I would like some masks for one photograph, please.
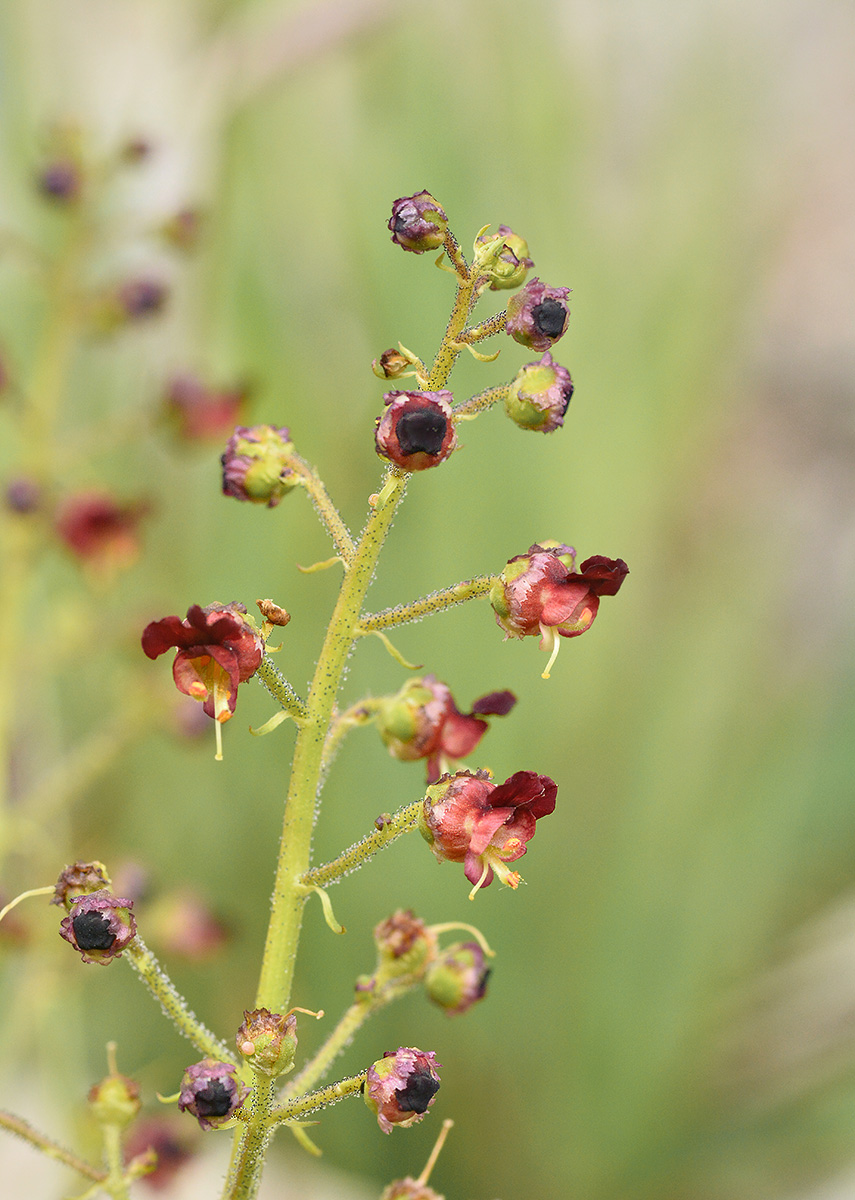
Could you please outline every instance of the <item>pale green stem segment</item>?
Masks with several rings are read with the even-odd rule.
[[[291,456],[293,468],[311,499],[321,521],[334,543],[337,553],[347,566],[352,562],[356,549],[351,534],[330,498],[322,481],[316,470],[296,453]]]
[[[427,378],[425,390],[435,391],[444,388],[462,347],[459,339],[465,327],[472,308],[477,298],[476,285],[480,276],[475,267],[468,268],[455,239],[446,234],[446,250],[455,268],[458,278],[458,286],[455,300],[443,338]]]
[[[337,752],[340,745],[347,733],[359,726],[370,723],[374,717],[384,701],[377,699],[367,699],[341,712],[333,720],[324,745],[322,775],[326,773]]]
[[[323,887],[335,882],[363,865],[382,849],[402,835],[417,828],[419,816],[425,801],[421,799],[400,809],[390,817],[378,817],[378,829],[352,845],[339,856],[327,863],[306,871],[301,881],[305,885]]]
[[[270,918],[255,1007],[266,1007],[272,1012],[288,1011],[295,959],[306,896],[300,885],[309,865],[317,797],[324,758],[324,747],[345,665],[357,633],[360,611],[384,542],[409,478],[408,474],[391,466],[344,577],[308,695],[306,716],[298,728],[284,818]]]
[[[362,1094],[367,1076],[367,1071],[356,1076],[350,1077],[303,1096],[289,1100],[280,1106],[275,1107],[271,1114],[271,1122],[275,1124],[292,1121],[335,1103],[347,1097]]]
[[[509,383],[487,389],[453,407],[453,417],[455,421],[471,419],[488,409],[495,404],[506,400],[510,387]]]
[[[120,1127],[115,1124],[105,1124],[101,1128],[105,1162],[108,1168],[108,1175],[103,1187],[115,1200],[130,1200],[129,1184],[124,1171]]]
[[[363,636],[418,620],[474,598],[489,595],[496,578],[495,576],[480,576],[470,580],[466,580],[435,592],[409,604],[395,606],[375,614],[366,614],[359,620],[358,635]]]
[[[151,952],[137,935],[129,944],[123,954],[138,973],[149,990],[181,1034],[189,1039],[196,1048],[206,1057],[237,1064],[238,1060],[235,1054],[197,1019]]]
[[[249,1099],[249,1116],[247,1121],[242,1122],[237,1132],[230,1166],[223,1192],[224,1200],[251,1200],[256,1195],[261,1179],[266,1147],[272,1133],[271,1114],[274,1098],[274,1079],[256,1072],[254,1076],[252,1093]]]
[[[42,1153],[72,1169],[85,1178],[98,1183],[103,1183],[108,1177],[106,1172],[94,1167],[35,1129],[26,1121],[0,1109],[0,1127],[20,1137]]]
[[[475,326],[465,329],[457,339],[459,344],[471,344],[501,332],[506,328],[507,316],[506,309],[498,313]]]
[[[308,714],[308,709],[305,703],[296,693],[289,682],[283,677],[269,657],[265,656],[256,673],[257,677],[287,713],[298,723],[304,721]]]
[[[376,992],[359,998],[345,1011],[338,1024],[314,1056],[288,1083],[281,1093],[281,1098],[285,1100],[305,1092],[314,1086],[324,1077],[335,1060],[351,1042],[357,1032],[368,1018],[394,1000],[406,994],[422,980],[424,973],[423,966],[421,971],[402,976],[390,981]]]

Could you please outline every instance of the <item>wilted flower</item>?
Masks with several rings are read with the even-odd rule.
[[[407,471],[418,471],[439,465],[453,452],[457,444],[451,406],[452,395],[450,391],[443,390],[435,392],[389,392],[384,397],[386,409],[376,423],[376,453]]]
[[[190,1113],[197,1119],[201,1128],[207,1130],[219,1127],[230,1121],[249,1095],[250,1089],[236,1080],[237,1067],[233,1064],[220,1062],[214,1059],[207,1058],[186,1068],[182,1081],[178,1104],[179,1109]]]
[[[246,402],[248,390],[245,386],[240,385],[229,388],[211,388],[196,376],[191,374],[176,375],[167,385],[164,402],[167,417],[173,422],[180,436],[189,441],[213,439],[219,440],[233,431],[240,417]]]
[[[464,862],[464,875],[474,885],[471,897],[479,888],[489,886],[495,873],[502,882],[516,889],[520,881],[520,875],[506,866],[526,853],[527,843],[534,835],[537,820],[552,813],[555,807],[557,786],[550,778],[531,771],[518,771],[499,786],[493,784],[487,772],[461,771],[452,776],[444,776],[427,790],[419,822],[420,831],[431,847],[438,861]]]
[[[447,227],[447,216],[436,200],[426,190],[412,196],[399,198],[393,203],[392,214],[387,226],[392,231],[392,240],[406,250],[419,254],[440,248],[443,244]]]
[[[56,518],[56,532],[64,544],[77,557],[98,567],[110,570],[129,566],[137,559],[140,550],[139,525],[148,510],[146,505],[140,502],[121,503],[109,494],[92,491],[69,496],[62,504]]]
[[[534,278],[509,300],[507,307],[506,332],[520,344],[534,350],[546,351],[565,334],[569,320],[568,300],[570,289],[565,287],[551,288]]]
[[[387,379],[397,378],[408,372],[412,372],[412,362],[401,351],[395,348],[389,348],[380,355],[378,359],[373,360],[372,365],[373,372],[378,378]]]
[[[376,1113],[380,1129],[389,1134],[394,1126],[408,1127],[424,1118],[440,1086],[440,1080],[436,1068],[442,1064],[437,1063],[433,1052],[423,1052],[417,1049],[400,1047],[396,1052],[388,1052],[368,1069],[364,1092],[365,1103]]]
[[[433,782],[454,763],[472,753],[488,728],[484,715],[506,715],[516,703],[516,698],[511,691],[492,692],[477,700],[469,714],[460,713],[447,686],[432,675],[408,681],[398,694],[383,701],[376,719],[378,730],[391,755],[403,761],[427,760],[428,782]]]
[[[454,944],[445,950],[429,965],[425,978],[425,987],[429,998],[449,1015],[460,1015],[485,996],[487,983],[491,970],[487,965],[486,955],[477,941]]]
[[[482,273],[484,287],[489,283],[490,290],[501,290],[517,288],[523,283],[528,270],[535,265],[528,255],[528,246],[525,240],[505,225],[499,225],[497,234],[485,232],[477,237],[474,244],[477,264]]]
[[[74,864],[65,867],[58,878],[51,904],[60,905],[71,911],[72,906],[78,898],[95,892],[108,891],[112,885],[104,864],[99,861],[86,862],[77,860]]]
[[[504,403],[507,414],[520,428],[548,433],[563,425],[563,420],[574,391],[574,386],[569,373],[562,365],[555,364],[548,350],[539,362],[530,363],[522,367],[510,386]]]
[[[275,1076],[290,1069],[293,1063],[298,1041],[296,1031],[297,1020],[294,1011],[284,1015],[271,1013],[266,1007],[244,1012],[244,1020],[236,1033],[236,1045],[243,1058],[254,1070],[270,1076]]]
[[[142,635],[142,649],[152,660],[174,647],[178,649],[173,665],[173,677],[179,690],[203,703],[205,713],[221,723],[227,721],[235,710],[238,685],[251,677],[260,665],[264,651],[264,642],[244,617],[246,607],[236,602],[228,605],[212,604],[204,608],[194,605],[189,608],[185,620],[173,615],[147,625]]]
[[[223,470],[222,485],[223,494],[245,501],[274,507],[298,483],[292,467],[293,447],[288,428],[277,428],[267,424],[251,427],[238,426],[229,440],[221,460]]]
[[[105,890],[80,895],[72,904],[68,914],[60,923],[60,935],[80,952],[83,962],[105,964],[122,953],[136,935],[136,923],[132,912],[133,900],[115,897]]]

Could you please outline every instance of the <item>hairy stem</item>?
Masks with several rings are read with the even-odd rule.
[[[360,619],[358,633],[363,636],[421,619],[436,612],[440,612],[471,599],[488,595],[495,581],[495,576],[479,576],[471,580],[462,581],[447,588],[441,589],[407,605],[398,605],[375,614],[366,614]]]
[[[14,1115],[0,1110],[0,1127],[18,1136],[49,1157],[64,1164],[84,1177],[96,1183],[104,1182],[107,1178],[107,1173],[90,1165],[73,1153],[38,1131],[25,1120]]]
[[[323,483],[315,468],[295,453],[292,457],[293,467],[310,497],[321,521],[332,539],[338,554],[348,566],[353,559],[356,549],[351,535],[339,513],[329,496]]]
[[[298,723],[306,719],[308,711],[306,704],[297,694],[291,685],[280,673],[269,656],[265,655],[256,673],[259,679],[269,692],[289,715]]]
[[[417,828],[419,815],[423,805],[422,799],[400,809],[390,817],[378,818],[378,829],[352,845],[336,858],[327,863],[306,871],[301,881],[305,886],[325,886],[338,881],[344,876],[363,865],[379,851],[404,834]]]
[[[274,1096],[274,1080],[256,1072],[249,1105],[249,1119],[241,1124],[237,1132],[232,1158],[223,1193],[224,1200],[251,1200],[256,1195],[261,1179],[266,1147],[272,1132],[270,1119]]]
[[[350,1077],[303,1096],[291,1099],[273,1109],[270,1122],[279,1123],[290,1121],[335,1103],[350,1096],[362,1094],[368,1072],[363,1072],[356,1076]]]

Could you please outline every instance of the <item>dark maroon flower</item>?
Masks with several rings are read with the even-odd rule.
[[[179,1110],[192,1113],[203,1130],[217,1128],[230,1121],[249,1095],[250,1089],[236,1080],[236,1065],[208,1058],[186,1068],[182,1081],[178,1104]]]
[[[428,997],[449,1015],[460,1015],[485,996],[488,979],[491,973],[484,951],[476,941],[454,944],[444,950],[428,968],[425,978],[425,985]]]
[[[229,930],[200,895],[191,889],[185,888],[161,897],[147,914],[146,926],[152,941],[170,955],[191,962],[209,962],[229,941]],[[201,720],[206,720],[200,712]]]
[[[509,388],[505,403],[505,412],[520,428],[548,433],[563,425],[563,419],[574,391],[574,386],[569,372],[562,365],[555,364],[548,350],[539,362],[530,363],[521,368]]]
[[[138,556],[140,547],[139,526],[149,507],[141,502],[121,503],[109,494],[92,491],[70,496],[62,503],[56,518],[56,531],[61,540],[78,558],[107,569],[123,568],[132,564]]]
[[[436,200],[426,190],[412,196],[399,198],[393,203],[392,214],[388,224],[394,242],[405,250],[419,254],[440,248],[443,244],[447,227],[447,216]]]
[[[451,407],[452,395],[450,391],[443,390],[435,392],[390,392],[383,397],[387,408],[376,423],[376,453],[407,471],[418,471],[436,466],[448,458],[456,447],[457,442]]]
[[[221,723],[227,721],[235,710],[238,685],[251,677],[260,665],[264,651],[263,640],[244,618],[247,609],[237,602],[228,605],[212,604],[205,608],[195,605],[190,607],[184,620],[176,616],[168,616],[147,626],[142,635],[142,647],[148,657],[154,659],[174,647],[178,649],[173,665],[173,675],[178,690],[203,703],[205,713]]]
[[[552,813],[555,807],[557,786],[550,778],[531,771],[518,771],[499,786],[492,784],[488,772],[462,772],[444,777],[428,788],[420,816],[419,827],[423,837],[428,841],[437,859],[464,863],[464,875],[474,885],[471,897],[479,888],[489,886],[495,873],[503,884],[516,888],[521,880],[519,874],[506,866],[526,853],[527,842],[534,836],[537,820]]]
[[[228,441],[221,462],[223,471],[222,484],[223,494],[243,501],[275,507],[298,482],[292,466],[294,448],[287,428],[277,428],[267,424],[251,427],[238,426]]]
[[[382,738],[392,756],[404,761],[427,760],[428,782],[435,782],[443,771],[451,770],[456,762],[472,753],[489,727],[483,715],[506,715],[516,703],[516,697],[509,691],[489,693],[475,702],[472,712],[464,714],[459,711],[447,686],[430,675],[423,678],[408,681],[398,694],[383,703],[377,715],[377,725]]]
[[[548,542],[531,546],[526,554],[511,558],[494,584],[489,598],[498,622],[507,635],[520,638],[541,633],[541,648],[553,651],[544,677],[547,677],[558,646],[558,635],[566,638],[578,636],[589,628],[597,614],[600,596],[617,594],[629,569],[623,560],[594,556],[584,561],[577,573],[575,566],[575,551],[567,545]]]
[[[72,904],[68,914],[60,923],[60,935],[80,952],[84,962],[105,964],[121,954],[136,934],[136,923],[132,912],[133,900],[115,897],[105,889],[79,896]]]
[[[506,332],[520,344],[534,350],[547,351],[566,331],[569,320],[568,300],[570,289],[565,287],[551,288],[534,278],[509,300],[507,307]]]
[[[145,1158],[153,1160],[151,1168],[142,1178],[144,1183],[157,1192],[169,1186],[177,1173],[194,1156],[194,1143],[199,1135],[178,1118],[171,1119],[165,1116],[151,1116],[142,1119],[129,1130],[123,1142],[123,1154],[126,1167]]]
[[[528,246],[525,240],[505,225],[499,225],[497,233],[493,234],[486,231],[475,240],[476,261],[483,272],[483,287],[489,286],[491,290],[503,290],[517,288],[523,283],[528,270],[535,265],[528,255]]]
[[[388,1052],[368,1069],[364,1092],[365,1102],[377,1116],[380,1129],[389,1134],[394,1126],[409,1127],[424,1118],[440,1086],[439,1076],[435,1068],[439,1066],[433,1052],[423,1052],[417,1049],[400,1047],[396,1052]]]
[[[195,374],[177,375],[170,381],[165,392],[164,403],[167,415],[173,422],[180,436],[188,441],[219,440],[232,433],[239,420],[248,396],[248,387],[216,388],[207,387]]]

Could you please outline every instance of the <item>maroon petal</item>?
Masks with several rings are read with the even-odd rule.
[[[535,818],[551,814],[554,810],[557,796],[557,785],[550,778],[531,771],[520,771],[511,776],[491,793],[489,799],[491,806],[511,806],[517,808],[524,805]]]
[[[474,717],[454,712],[447,716],[441,731],[441,752],[451,759],[457,760],[465,757],[472,753],[489,727],[487,722]]]
[[[474,885],[479,883],[484,866],[481,860],[476,854],[469,852],[466,856],[464,862],[464,876]],[[482,887],[486,887],[490,885],[494,877],[494,875],[491,867],[487,872]]]
[[[627,564],[621,559],[613,560],[606,557],[597,555],[589,558],[581,564],[580,573],[598,595],[615,595],[619,590],[625,577],[630,572]]]
[[[547,626],[559,625],[574,619],[579,609],[592,602],[596,613],[597,596],[586,580],[571,576],[571,581],[557,584],[543,584],[540,593],[541,606],[540,623]]]
[[[190,644],[189,639],[192,634],[193,641],[198,640],[194,631],[190,631],[179,616],[171,615],[148,625],[143,632],[141,640],[143,650],[150,659],[154,659],[169,649]]]
[[[517,703],[517,698],[513,692],[508,690],[488,693],[474,702],[472,710],[472,714],[493,715],[507,715]]]

